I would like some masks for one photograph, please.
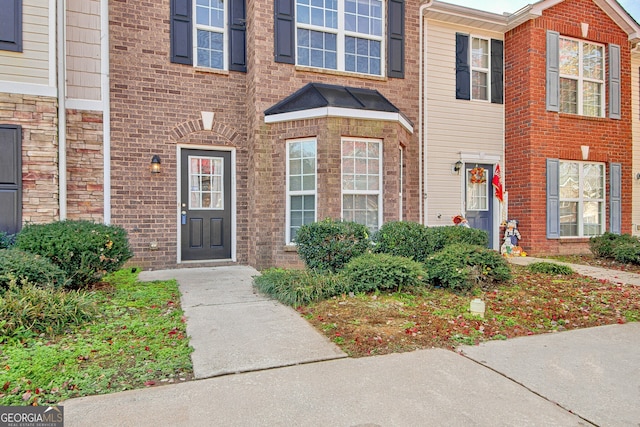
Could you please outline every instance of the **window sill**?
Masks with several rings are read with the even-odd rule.
[[[202,67],[195,66],[194,69],[197,72],[212,74],[227,75],[229,75],[229,71],[227,70],[218,69]]]
[[[284,252],[297,252],[297,245],[293,244],[286,244],[284,247]]]
[[[560,112],[559,115],[563,118],[571,119],[576,120],[582,120],[599,121],[614,120],[607,117],[597,117],[581,115],[568,113],[564,113]]]
[[[340,71],[335,70],[312,67],[296,65],[295,68],[296,71],[317,73],[348,77],[354,77],[364,79],[380,81],[386,81],[388,80],[386,76],[378,76],[366,74],[352,72]]]

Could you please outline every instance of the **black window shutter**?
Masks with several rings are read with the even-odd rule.
[[[193,65],[192,10],[192,0],[171,0],[170,7],[170,50],[171,62],[182,64]]]
[[[274,6],[275,16],[274,40],[275,48],[275,62],[295,64],[295,23],[294,0],[275,0],[275,8]]]
[[[6,232],[10,234],[15,234],[20,230],[21,226],[22,202],[22,186],[21,147],[22,137],[21,126],[15,125],[0,125],[0,163],[0,231]]]
[[[470,76],[469,53],[469,35],[460,33],[456,33],[456,99],[471,100]]]
[[[405,55],[404,46],[404,26],[405,4],[404,0],[390,0],[388,4],[388,21],[387,25],[388,29],[387,46],[387,73],[388,77],[397,78],[404,78],[404,59]]]
[[[610,233],[621,234],[621,221],[622,217],[621,198],[621,163],[610,163]]]
[[[5,0],[0,2],[2,10],[0,14],[0,50],[4,50],[18,52],[22,52],[22,0]]]
[[[229,55],[229,70],[236,71],[246,72],[246,5],[245,0],[231,0],[229,7],[230,38]]]
[[[548,30],[546,34],[546,108],[548,111],[559,112],[560,108],[559,85],[559,33],[557,32]]]
[[[546,220],[547,233],[546,231],[547,238],[560,238],[560,220],[559,197],[559,159],[547,159],[546,164],[546,197],[547,201],[546,212],[547,216]]]
[[[501,40],[491,39],[491,103],[502,104],[504,103],[504,96],[503,71],[504,67],[503,50],[503,41]]]

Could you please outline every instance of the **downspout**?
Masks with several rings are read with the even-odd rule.
[[[425,58],[424,51],[424,13],[427,8],[432,5],[433,0],[429,0],[421,5],[419,11],[419,100],[419,111],[418,124],[419,146],[419,213],[420,223],[426,225],[426,195],[425,191],[426,179],[426,166],[423,173],[424,162],[426,164],[426,158],[423,159],[423,142],[426,142],[426,138],[423,136],[425,132],[424,128],[423,105],[425,101],[423,77],[424,77],[424,63]]]
[[[58,126],[58,176],[59,198],[59,220],[63,221],[67,219],[67,168],[66,145],[66,43],[66,0],[58,0],[57,5],[57,58]]]
[[[109,13],[108,0],[101,0],[101,95],[103,110],[103,209],[103,220],[105,224],[111,224],[111,165],[110,158],[111,152],[110,129],[110,79],[109,68],[110,64],[109,59]]]

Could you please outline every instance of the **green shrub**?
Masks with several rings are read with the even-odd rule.
[[[14,279],[9,285],[8,289],[0,298],[0,342],[8,337],[45,334],[50,336],[65,333],[70,327],[82,325],[92,320],[98,313],[97,306],[92,300],[91,295],[81,292],[50,288],[43,289],[35,286],[25,281],[19,285]]]
[[[537,273],[555,275],[570,275],[574,274],[574,270],[570,266],[549,262],[536,262],[529,265],[528,268],[532,273]]]
[[[433,254],[443,249],[447,246],[455,243],[462,244],[466,244],[487,247],[489,242],[487,232],[483,230],[459,226],[441,226],[428,228],[427,233],[427,239],[429,243],[429,253]]]
[[[352,292],[357,293],[362,292],[396,290],[409,286],[420,286],[425,284],[426,273],[422,264],[407,257],[378,253],[379,254],[366,254],[351,260],[341,271],[344,292]]]
[[[505,281],[511,278],[511,272],[505,259],[497,252],[480,246],[455,243],[447,246],[442,250],[431,256],[425,261],[428,281],[431,285],[458,291],[467,291],[478,285],[487,286],[495,282]]]
[[[385,223],[374,235],[373,240],[375,244],[374,251],[378,253],[382,253],[410,258],[419,262],[423,262],[432,252],[428,239],[428,228],[421,224],[413,222],[397,221]]]
[[[56,265],[66,272],[71,287],[79,288],[99,281],[104,274],[118,270],[132,255],[125,230],[118,226],[99,224],[88,221],[64,221],[45,224],[27,224],[18,235],[16,241],[16,247],[22,250],[37,254],[50,259]]]
[[[633,242],[629,242],[620,244],[615,247],[613,251],[614,259],[619,262],[623,263],[636,264],[636,265],[640,264],[640,241]]]
[[[5,232],[1,231],[0,232],[0,249],[7,249],[12,247],[15,243],[15,235],[9,234]]]
[[[599,236],[592,236],[589,241],[590,250],[596,257],[603,258],[615,259],[615,248],[623,244],[632,243],[637,243],[638,239],[628,234],[622,234],[622,235],[606,232]]]
[[[7,288],[12,280],[16,280],[19,284],[25,281],[40,287],[60,287],[65,286],[67,280],[64,272],[47,259],[35,254],[30,253],[15,249],[0,249],[0,294]]]
[[[297,231],[296,240],[298,253],[308,268],[321,272],[335,272],[352,259],[366,252],[370,246],[370,241],[368,237],[368,229],[363,225],[353,222],[341,222],[329,218],[322,221],[304,225]]]
[[[338,281],[339,279],[336,275],[330,274],[319,274],[306,270],[288,270],[280,268],[271,268],[262,272],[260,276],[254,277],[254,285],[261,292],[272,297],[285,304],[295,307],[328,298],[339,293],[341,287]]]

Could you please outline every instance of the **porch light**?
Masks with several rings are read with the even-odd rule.
[[[159,156],[157,155],[153,155],[151,162],[151,166],[150,167],[151,173],[160,173],[161,169],[161,160]]]
[[[453,169],[453,171],[458,174],[461,169],[463,164],[461,160],[459,160],[454,164]]]

